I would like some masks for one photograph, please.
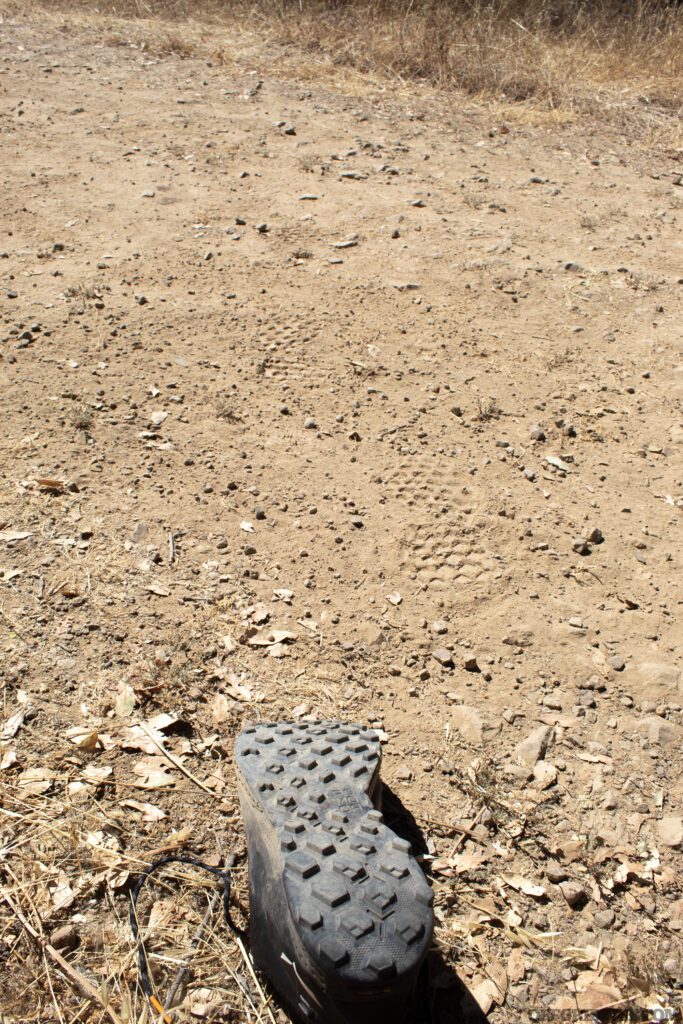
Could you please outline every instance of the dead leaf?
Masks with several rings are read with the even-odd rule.
[[[134,765],[133,770],[143,780],[138,784],[140,788],[149,789],[161,788],[175,785],[176,779],[173,775],[169,774],[167,762],[160,758],[149,757]]]
[[[34,478],[31,482],[39,487],[43,491],[49,492],[55,494],[63,494],[68,492],[77,493],[79,490],[78,486],[72,481],[49,478]]]
[[[220,693],[216,693],[212,702],[211,707],[213,717],[217,724],[222,724],[230,718],[233,707],[224,695]]]
[[[497,1001],[498,991],[497,985],[491,979],[478,977],[482,980],[479,980],[471,986],[470,991],[471,994],[478,1004],[483,1014],[487,1015],[493,1003]]]
[[[524,957],[520,949],[515,949],[509,956],[507,966],[507,975],[510,982],[515,983],[524,979],[526,968]]]
[[[297,634],[287,630],[272,630],[265,634],[258,633],[247,638],[247,642],[249,646],[270,646],[276,644],[294,642],[297,638]]]
[[[453,868],[458,875],[467,872],[475,871],[481,868],[487,862],[488,858],[487,854],[483,851],[479,849],[467,851],[455,855],[449,859],[449,866]]]
[[[105,781],[113,772],[112,766],[104,766],[88,765],[82,773],[82,779],[88,783],[98,785]]]
[[[270,611],[264,603],[259,603],[253,608],[250,617],[256,625],[262,625],[267,622],[270,616]]]
[[[658,856],[652,858],[643,865],[638,864],[631,861],[624,861],[619,865],[614,874],[612,881],[614,885],[625,885],[630,881],[635,880],[640,882],[651,883],[653,873],[659,870],[660,865]]]
[[[121,807],[129,807],[134,811],[139,811],[142,816],[142,821],[160,821],[167,816],[166,811],[162,811],[161,807],[157,807],[153,804],[144,804],[137,800],[124,800]]]
[[[22,709],[7,719],[0,732],[0,739],[6,741],[14,737],[20,728],[24,723],[26,715],[29,711],[30,707]]]
[[[26,770],[17,778],[17,783],[25,793],[36,795],[42,794],[48,791],[56,777],[56,772],[49,769],[39,767]]]
[[[507,973],[505,968],[501,962],[496,958],[489,955],[484,968],[489,977],[494,983],[497,989],[497,994],[494,995],[494,1000],[499,1006],[504,1003],[507,990]]]
[[[510,875],[508,876],[501,876],[506,884],[515,890],[531,897],[538,898],[546,897],[547,889],[542,885],[533,882],[519,875]]]
[[[177,714],[170,714],[165,712],[161,712],[146,721],[147,727],[153,731],[162,731],[177,723],[179,719]]]
[[[622,992],[616,987],[611,971],[603,977],[596,970],[587,970],[580,973],[576,979],[568,984],[568,988],[576,997],[576,1006],[582,1011],[597,1011],[608,1007],[620,1002],[623,998]]]
[[[158,753],[158,747],[154,741],[163,744],[164,738],[161,731],[178,722],[178,716],[161,713],[141,724],[127,727],[121,730],[120,746],[125,749],[139,750],[152,755]],[[146,726],[144,730],[142,725]]]
[[[147,585],[145,589],[149,592],[157,596],[166,597],[170,596],[170,589],[167,587],[159,583],[154,582]]]
[[[17,756],[15,750],[9,749],[4,752],[0,761],[0,771],[8,769],[18,762]]]
[[[55,885],[49,887],[54,909],[55,911],[69,908],[74,903],[75,894],[69,883],[69,879],[65,872],[60,871]]]
[[[137,703],[137,697],[134,689],[130,684],[122,683],[119,688],[115,703],[115,711],[118,716],[123,717],[127,717],[131,715]]]
[[[574,756],[583,761],[589,763],[601,763],[607,765],[613,765],[613,760],[609,756],[601,754],[596,754],[580,751],[574,751]]]
[[[64,736],[68,739],[80,749],[87,752],[91,752],[97,749],[99,745],[99,735],[97,731],[83,726],[70,727],[66,732]]]

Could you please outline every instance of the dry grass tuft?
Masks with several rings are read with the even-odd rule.
[[[410,79],[443,89],[455,89],[506,107],[524,105],[556,113],[582,112],[633,125],[639,116],[658,112],[670,115],[680,111],[683,92],[683,7],[665,0],[596,0],[590,4],[574,0],[430,0],[419,3],[410,0],[278,0],[274,3],[258,0],[104,0],[37,0],[38,5],[94,15],[157,21],[150,47],[154,52],[187,56],[204,51],[225,64],[234,62],[234,44],[220,39],[220,29],[253,33],[297,57],[298,74],[310,77],[331,70],[350,69],[400,83]],[[674,129],[673,145],[680,144],[680,130]]]

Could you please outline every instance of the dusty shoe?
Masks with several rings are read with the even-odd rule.
[[[379,810],[381,749],[376,733],[357,725],[320,722],[260,724],[245,728],[234,745],[242,809],[248,843],[250,895],[250,945],[254,960],[299,1019],[329,1024],[399,1024],[404,1018],[407,1002],[430,943],[433,927],[432,892],[407,843],[387,827]]]

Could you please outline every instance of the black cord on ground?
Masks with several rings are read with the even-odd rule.
[[[136,910],[136,902],[142,887],[146,880],[160,868],[169,863],[180,863],[192,865],[198,867],[211,873],[221,880],[223,887],[222,899],[225,921],[233,932],[241,938],[245,938],[247,933],[236,925],[232,919],[229,906],[231,881],[231,876],[229,870],[222,870],[190,857],[169,855],[156,861],[140,876],[131,893],[129,917],[131,929],[138,948],[138,961],[141,986],[147,998],[155,1004],[157,1000],[153,996],[149,974],[149,966],[143,941],[139,933],[139,929]],[[161,1011],[161,1007],[154,1006]]]

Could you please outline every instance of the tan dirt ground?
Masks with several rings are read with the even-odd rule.
[[[133,878],[161,849],[182,849],[217,862],[216,831],[225,853],[235,853],[237,898],[246,900],[246,856],[232,766],[232,743],[244,720],[310,715],[373,723],[384,732],[383,778],[421,828],[436,895],[438,952],[430,959],[430,1001],[435,1022],[477,1019],[468,991],[495,1021],[546,1019],[557,1009],[576,1019],[607,1005],[639,1015],[676,1006],[682,978],[680,557],[681,487],[681,165],[595,123],[550,128],[500,122],[470,100],[355,79],[347,91],[265,74],[255,46],[239,72],[209,57],[160,56],[129,27],[65,26],[15,17],[1,25],[0,362],[0,675],[3,682],[0,832],[0,950],[6,970],[0,1005],[8,1021],[105,1019],[40,947],[50,940],[121,1020],[142,1020],[125,896]],[[182,1020],[288,1020],[275,999],[267,1011],[236,947],[217,923],[184,986]],[[196,923],[174,888],[157,891],[158,992],[162,1001]],[[134,726],[151,720],[178,769]],[[35,943],[15,911],[43,937]]]

